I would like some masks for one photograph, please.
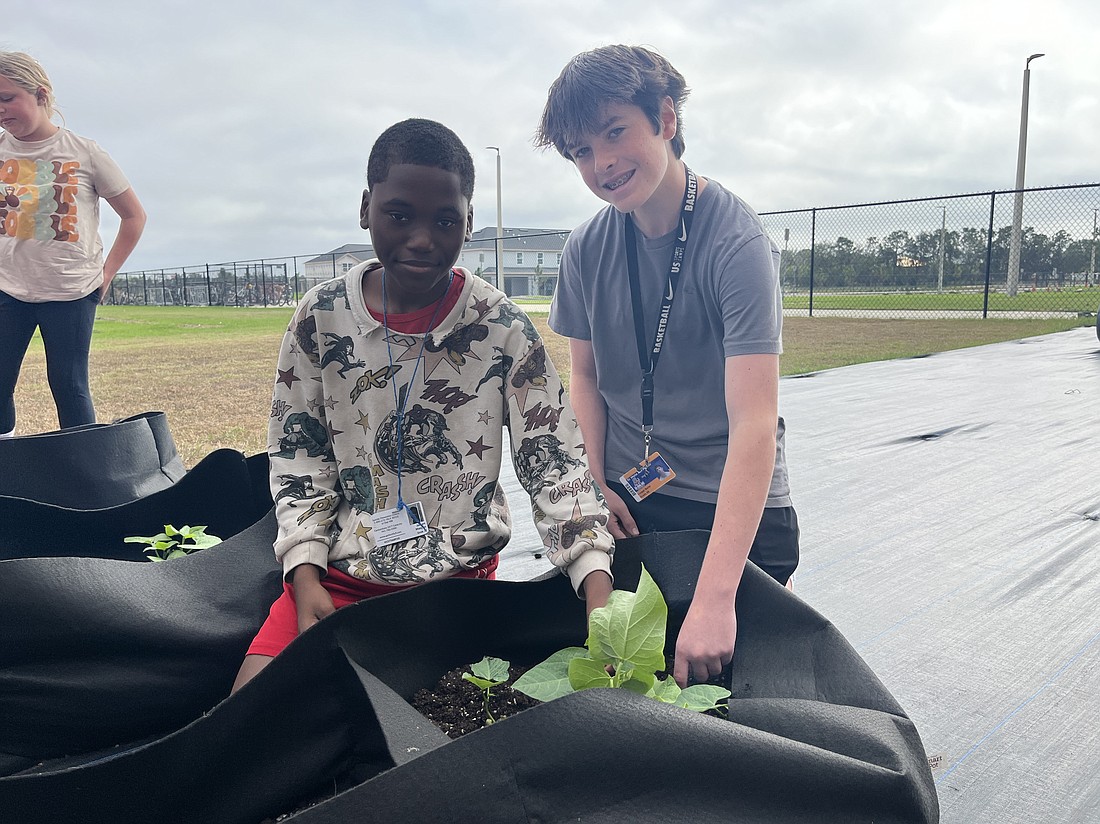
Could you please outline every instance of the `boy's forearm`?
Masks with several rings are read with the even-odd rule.
[[[774,427],[759,426],[744,427],[730,441],[719,489],[714,523],[695,594],[723,601],[732,601],[735,597],[759,524],[770,485],[774,465],[775,447]]]
[[[696,598],[709,599],[712,604],[733,600],[755,537],[770,487],[775,462],[778,382],[778,356],[742,356],[727,358],[725,373],[727,415],[729,420],[727,452],[719,487],[714,524],[696,591]]]

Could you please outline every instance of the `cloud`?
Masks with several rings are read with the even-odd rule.
[[[1100,121],[1100,53],[1092,43],[1100,24],[1100,5],[1086,0],[1049,0],[1044,4],[974,0],[881,3],[870,0],[689,0],[671,3],[564,0],[551,6],[472,0],[462,4],[432,0],[388,4],[319,0],[312,3],[106,0],[90,3],[67,0],[29,5],[4,23],[0,47],[30,50],[49,70],[69,128],[98,140],[119,161],[151,215],[145,236],[126,268],[161,268],[209,261],[310,254],[366,238],[356,221],[366,159],[373,138],[394,121],[417,115],[444,121],[464,138],[477,164],[476,228],[495,225],[495,151],[501,149],[505,224],[569,229],[601,206],[565,160],[530,143],[549,85],[573,53],[613,42],[650,44],[682,70],[693,90],[685,111],[689,164],[737,192],[760,211],[1011,188],[1014,179],[1022,65],[1028,53],[1048,52],[1033,64],[1027,184],[1085,183],[1097,177],[1094,145]],[[104,214],[104,236],[113,234],[111,215]]]

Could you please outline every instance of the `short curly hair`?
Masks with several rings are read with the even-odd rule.
[[[661,106],[666,97],[672,99],[677,119],[677,130],[671,142],[676,158],[682,157],[685,147],[682,124],[682,106],[690,91],[684,78],[666,58],[654,51],[640,46],[610,45],[579,54],[571,59],[551,86],[535,139],[536,146],[543,148],[554,147],[564,158],[572,160],[567,147],[600,128],[604,107],[617,103],[635,105],[642,109],[658,133],[661,128]]]
[[[413,118],[397,123],[385,130],[376,140],[369,155],[367,169],[368,190],[386,180],[391,166],[398,164],[409,164],[434,167],[457,174],[460,179],[462,193],[468,200],[472,200],[475,180],[474,164],[470,153],[457,135],[447,127],[432,120]]]

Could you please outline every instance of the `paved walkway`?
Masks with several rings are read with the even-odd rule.
[[[781,409],[787,421],[789,471],[802,526],[803,557],[794,590],[843,631],[915,721],[929,754],[940,761],[935,773],[944,824],[1034,824],[1038,822],[1100,822],[1100,519],[1100,348],[1091,327],[1062,333],[912,359],[858,365],[781,380]],[[538,546],[523,493],[513,483],[509,495],[517,523],[516,540],[503,556],[502,578],[526,578],[549,567],[534,555]]]

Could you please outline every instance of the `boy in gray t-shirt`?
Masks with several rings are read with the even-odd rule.
[[[798,563],[798,525],[789,496],[784,450],[784,425],[777,412],[782,306],[778,278],[778,253],[753,210],[715,181],[697,177],[684,165],[681,108],[688,91],[683,76],[660,55],[641,47],[609,46],[575,56],[551,87],[536,139],[539,146],[553,146],[576,166],[588,188],[610,205],[573,232],[564,249],[549,326],[569,339],[572,362],[570,394],[584,436],[592,473],[604,485],[615,537],[687,528],[710,529],[711,535],[696,592],[677,642],[674,676],[679,684],[716,676],[732,657],[736,635],[735,596],[747,557],[784,584]]]

